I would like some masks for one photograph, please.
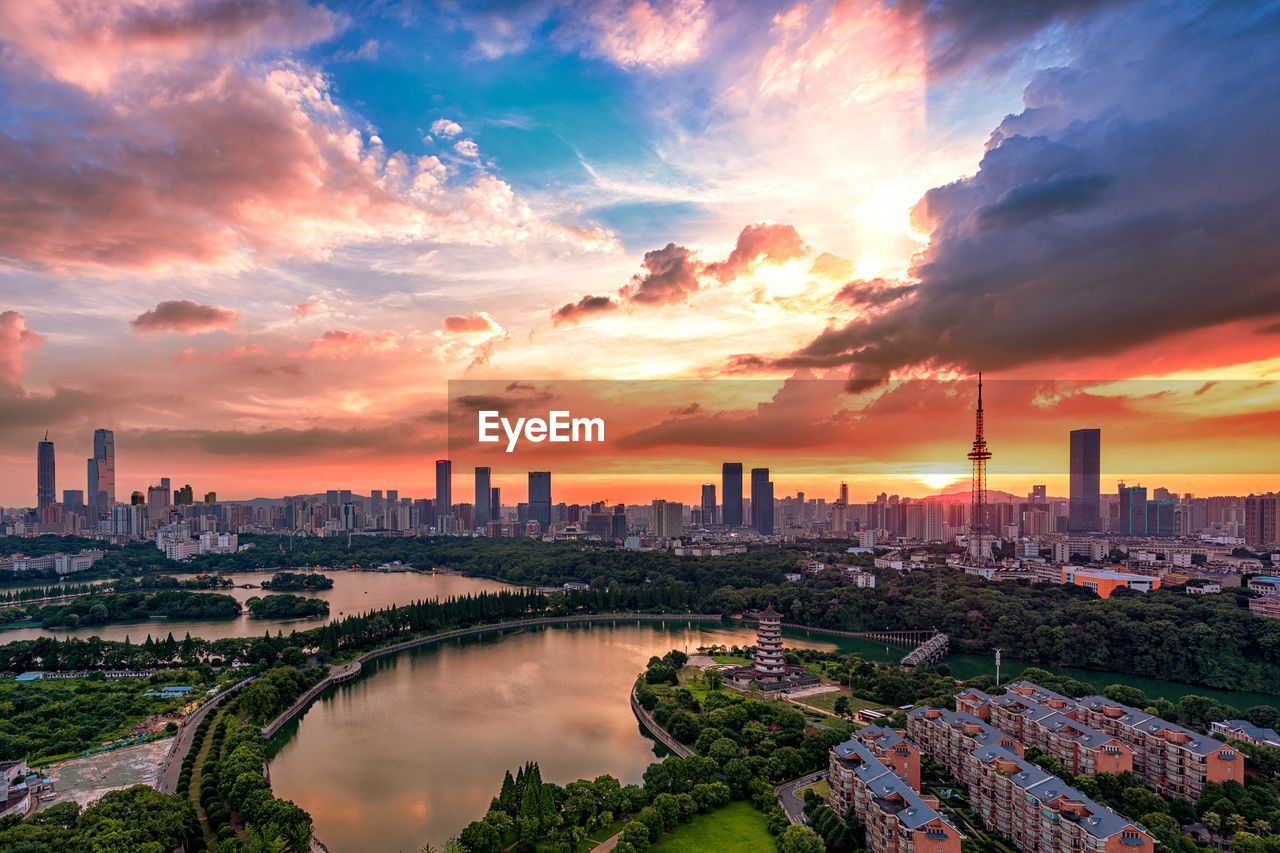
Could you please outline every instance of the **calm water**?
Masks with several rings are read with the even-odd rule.
[[[419,649],[375,661],[358,680],[333,688],[278,737],[270,771],[276,794],[294,800],[314,815],[318,837],[336,853],[360,850],[416,851],[425,843],[439,844],[485,812],[506,771],[532,759],[539,762],[545,779],[561,783],[608,772],[626,783],[640,781],[644,768],[655,759],[654,744],[642,735],[627,703],[630,685],[651,655],[712,644],[743,645],[754,642],[753,630],[731,627],[620,622],[489,635]],[[1275,697],[1227,693],[1105,673],[1063,670],[1100,688],[1120,681],[1175,700],[1187,692],[1213,695],[1241,706],[1277,701]],[[903,649],[813,632],[787,632],[788,645],[857,653],[869,659],[897,661]],[[956,655],[949,662],[958,678],[990,671],[991,662],[981,657]],[[1003,674],[1012,678],[1024,665],[1006,660]]]
[[[0,632],[0,643],[46,636],[87,638],[95,635],[110,640],[123,640],[126,636],[140,643],[149,632],[153,637],[162,637],[171,632],[179,640],[189,631],[192,636],[207,639],[260,635],[265,632],[305,630],[346,615],[422,599],[441,598],[486,590],[509,588],[500,582],[448,574],[388,573],[330,571],[323,573],[335,581],[331,590],[298,594],[327,600],[331,606],[328,620],[253,619],[246,613],[232,620],[149,620],[145,622],[96,626],[67,630],[49,631],[39,628],[22,628]],[[272,576],[273,572],[246,572],[230,575],[236,584],[259,584]],[[234,587],[215,591],[231,595],[242,603],[255,596],[271,594],[259,588],[245,589]],[[179,578],[195,577],[190,574],[174,574]]]

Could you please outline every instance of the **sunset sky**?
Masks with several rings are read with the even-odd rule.
[[[699,0],[307,3],[303,0],[32,0],[0,4],[0,503],[34,503],[36,442],[47,429],[58,450],[58,490],[82,487],[94,427],[115,429],[121,497],[164,476],[233,499],[347,488],[433,496],[433,462],[467,421],[447,390],[484,388],[534,410],[564,398],[612,417],[619,445],[558,457],[491,460],[508,501],[522,499],[528,466],[557,470],[556,500],[693,499],[726,458],[774,469],[778,490],[831,498],[844,477],[860,500],[881,490],[923,495],[964,479],[976,371],[990,383],[993,487],[1021,492],[1037,481],[1064,495],[1068,429],[1103,427],[1103,490],[1122,477],[1200,494],[1280,489],[1280,110],[1280,3],[936,0],[722,3]],[[629,381],[626,394],[569,380]]]

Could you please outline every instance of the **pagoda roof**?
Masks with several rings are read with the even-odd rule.
[[[782,618],[782,614],[774,609],[772,602],[770,602],[764,611],[759,612],[759,618],[771,618],[780,619]]]

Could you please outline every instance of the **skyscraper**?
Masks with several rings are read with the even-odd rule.
[[[501,506],[501,497],[500,488],[496,487],[490,488],[489,507],[489,516],[490,522],[500,522],[502,517]]]
[[[701,507],[702,523],[704,527],[715,525],[717,514],[716,486],[712,483],[703,483],[701,489]]]
[[[1147,517],[1147,491],[1145,487],[1139,486],[1128,487],[1121,482],[1118,486],[1119,508],[1118,533],[1135,536],[1148,536]]]
[[[47,431],[44,439],[38,442],[37,453],[37,509],[43,509],[56,503],[55,490],[55,454],[54,443],[48,440]]]
[[[765,468],[751,469],[751,489],[752,527],[759,533],[763,535],[771,535],[774,531],[774,508],[773,485],[769,478],[769,469]]]
[[[490,516],[491,486],[491,469],[487,467],[475,467],[474,472],[474,500],[475,512],[474,527],[484,529],[490,520],[495,520]]]
[[[114,434],[112,430],[99,428],[95,431],[93,437],[93,455],[87,461],[87,481],[86,498],[89,507],[95,514],[105,514],[116,501],[116,476]]]
[[[721,495],[723,503],[721,514],[721,522],[725,527],[734,528],[742,527],[743,521],[743,465],[739,462],[725,462],[722,466],[722,474]]]
[[[1256,546],[1280,543],[1280,494],[1274,493],[1252,494],[1245,498],[1245,541],[1247,545]]]
[[[449,520],[452,504],[451,479],[451,461],[447,459],[436,460],[436,491],[435,503],[437,515],[437,533],[449,532]]]
[[[1089,533],[1100,531],[1099,497],[1100,483],[1100,429],[1079,429],[1070,432],[1070,473],[1068,526],[1070,532]]]
[[[536,521],[541,525],[541,532],[545,533],[550,529],[551,517],[551,471],[530,471],[528,475],[528,514],[529,520]]]

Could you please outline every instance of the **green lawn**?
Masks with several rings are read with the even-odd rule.
[[[728,655],[713,655],[712,660],[719,664],[729,664],[741,666],[751,665],[752,661],[745,657]]]
[[[738,853],[776,853],[775,839],[768,831],[764,814],[745,801],[734,802],[708,813],[696,816],[690,823],[681,826],[660,840],[656,847],[668,853],[700,853],[716,850],[734,851]]]
[[[851,695],[847,690],[842,688],[840,691],[807,696],[797,697],[798,701],[833,714],[836,701],[840,696],[848,697],[850,713],[866,709],[877,709],[883,707],[883,703],[875,702]]]
[[[794,796],[803,801],[805,792],[812,789],[822,800],[826,801],[829,797],[830,792],[829,785],[826,781],[822,781],[803,788],[795,789]]]

